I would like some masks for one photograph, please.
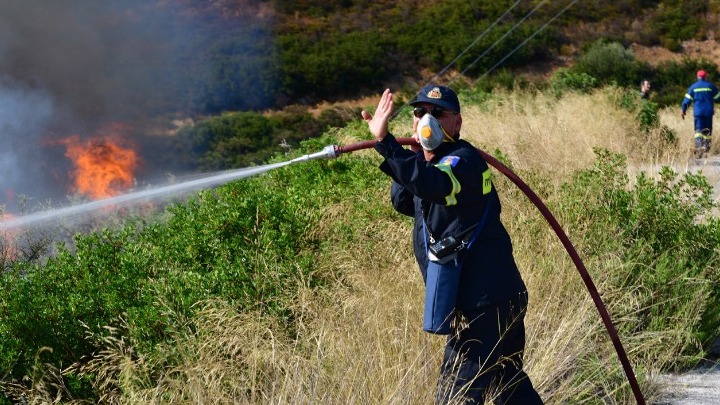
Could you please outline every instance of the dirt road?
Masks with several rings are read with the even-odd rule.
[[[690,372],[674,375],[664,375],[660,377],[662,383],[667,384],[664,393],[659,401],[653,403],[656,405],[720,405],[720,363],[699,368]]]

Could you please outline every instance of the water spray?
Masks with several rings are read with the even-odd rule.
[[[151,200],[155,198],[166,197],[192,191],[210,188],[236,180],[249,177],[292,164],[312,160],[337,158],[343,152],[347,152],[344,148],[333,145],[329,145],[319,152],[305,155],[288,161],[255,167],[232,170],[205,176],[201,178],[148,190],[139,191],[104,199],[97,200],[82,204],[35,213],[10,219],[0,222],[0,231],[5,231],[28,227],[42,223],[48,223],[60,219],[68,219],[109,207],[115,208],[130,204]]]
[[[227,183],[231,181],[245,178],[259,174],[278,168],[283,167],[295,162],[319,158],[318,154],[312,154],[294,160],[255,167],[232,170],[210,175],[197,179],[152,189],[139,191],[77,205],[40,212],[14,218],[0,222],[0,231],[12,230],[27,227],[38,224],[51,222],[60,219],[64,220],[84,214],[110,207],[115,208],[135,203],[151,200],[155,198],[172,196],[192,191],[205,189]]]

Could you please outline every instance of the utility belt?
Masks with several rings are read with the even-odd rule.
[[[485,223],[492,200],[488,199],[482,218],[479,222],[456,236],[448,236],[436,242],[427,226],[423,212],[423,224],[428,262],[426,272],[426,285],[423,330],[435,334],[451,334],[451,320],[456,304],[462,265],[462,258],[458,256],[460,252],[471,247],[472,243],[476,240]]]

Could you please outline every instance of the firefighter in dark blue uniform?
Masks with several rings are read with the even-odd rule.
[[[703,157],[710,151],[714,110],[714,103],[720,98],[720,94],[717,87],[713,84],[706,80],[708,75],[703,69],[697,72],[697,81],[689,87],[681,105],[681,116],[684,120],[689,105],[693,103],[695,152],[696,157]]]
[[[523,355],[525,343],[524,317],[527,306],[527,291],[514,260],[511,239],[500,220],[501,204],[491,179],[488,165],[473,146],[459,137],[462,120],[458,98],[450,88],[431,84],[423,88],[414,101],[414,136],[423,147],[403,148],[388,131],[388,122],[392,113],[392,94],[388,89],[383,93],[374,116],[363,110],[362,115],[378,142],[375,148],[384,160],[379,168],[392,178],[391,199],[397,212],[414,217],[413,245],[415,254],[426,285],[424,329],[429,332],[448,335],[438,388],[437,404],[446,403],[462,398],[468,404],[481,404],[492,398],[496,404],[543,404],[523,369]],[[446,260],[444,254],[431,248],[437,241],[460,241]],[[449,322],[434,319],[443,301],[449,304]],[[457,277],[442,280],[444,274],[456,272]]]

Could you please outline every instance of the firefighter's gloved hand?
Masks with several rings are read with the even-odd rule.
[[[685,111],[681,111],[681,117],[684,121],[686,113]]]

